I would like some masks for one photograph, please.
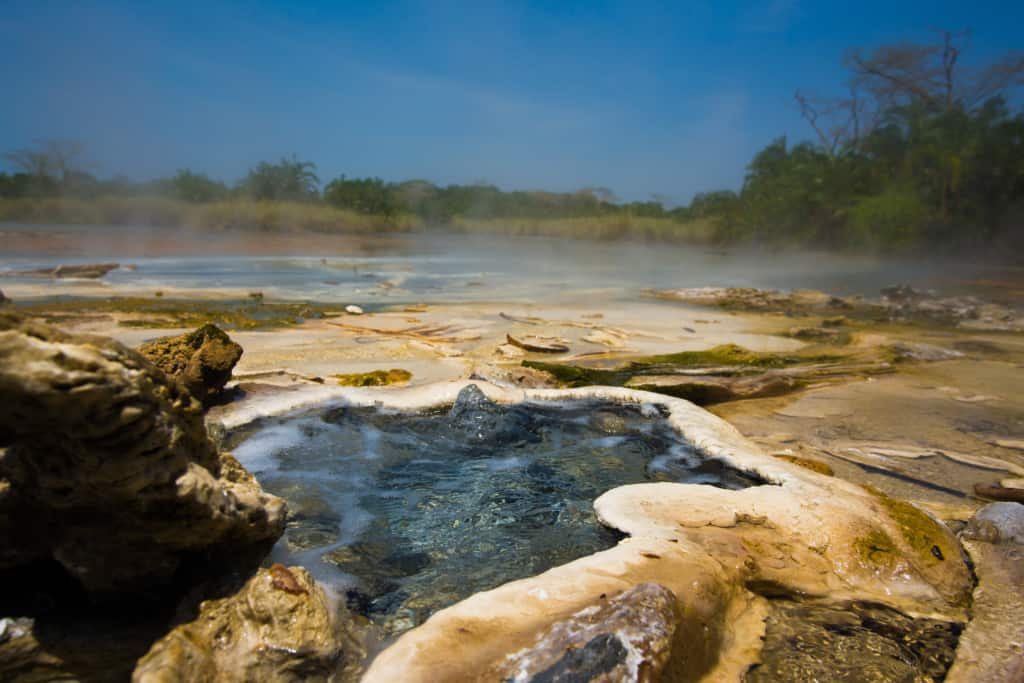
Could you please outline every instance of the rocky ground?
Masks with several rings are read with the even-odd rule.
[[[121,679],[148,650],[135,672],[137,680],[319,678],[347,667],[351,676],[362,653],[357,626],[344,620],[301,570],[275,566],[252,575],[253,564],[280,532],[284,510],[205,433],[203,403],[214,420],[240,414],[264,398],[334,385],[418,387],[445,380],[476,378],[507,389],[609,385],[653,391],[707,405],[781,464],[866,487],[859,495],[877,516],[896,520],[887,537],[899,538],[898,523],[926,510],[950,526],[924,551],[950,558],[959,553],[952,538],[993,497],[1013,501],[1024,484],[1024,338],[1016,308],[1002,304],[895,287],[869,302],[808,292],[712,289],[653,292],[642,302],[588,306],[474,304],[401,306],[355,313],[340,308],[263,316],[261,308],[294,304],[251,299],[245,306],[193,303],[187,322],[216,322],[228,309],[238,327],[228,340],[210,328],[161,327],[180,318],[139,305],[69,308],[51,304],[3,305],[7,312],[0,334],[0,400],[12,409],[0,427],[0,506],[8,544],[0,553],[5,586],[0,623],[0,673],[37,681],[65,672],[86,679]],[[648,681],[664,670],[685,681],[670,645],[688,632],[667,604],[684,589],[647,571],[629,569],[636,599],[620,596],[579,616],[594,597],[573,586],[555,624],[534,615],[532,628],[516,632],[523,649],[499,666],[487,649],[479,669],[518,680],[555,680],[591,666],[589,679],[642,659]],[[1019,672],[1019,639],[998,650],[991,635],[1020,629],[996,594],[1015,595],[1019,515],[998,509],[970,522],[964,541],[981,582],[974,595],[975,611],[962,643],[967,659],[953,666],[950,680],[970,680],[981,671]],[[650,541],[649,555],[676,557],[650,513],[624,514],[650,497],[628,489],[604,502],[605,519]],[[626,602],[643,623],[659,624],[658,637],[614,639],[617,599]],[[954,607],[966,589],[959,573],[932,576],[927,555],[916,571]],[[125,597],[152,601],[149,618],[101,620],[89,608],[100,600],[124,611]],[[906,545],[879,541],[850,547],[887,566],[889,555],[914,551],[913,531]],[[764,609],[722,596],[697,601],[763,624]],[[680,538],[717,555],[736,541],[732,531]],[[710,652],[698,656],[703,671],[733,671],[750,658],[739,647],[730,668],[712,668]],[[575,634],[580,656],[559,657],[566,634]],[[688,497],[662,513],[677,518],[697,502]],[[454,613],[434,626],[443,629],[471,628]],[[725,526],[766,524],[755,504],[748,518]],[[814,565],[815,555],[795,554],[782,564]],[[129,624],[132,638],[95,638]],[[594,569],[595,586],[625,586]],[[721,570],[703,567],[698,573],[710,588]],[[220,567],[213,578],[195,570],[197,560]],[[693,519],[714,516],[715,495]],[[89,332],[111,335],[121,344],[83,336]],[[384,672],[402,655],[374,664]],[[68,333],[38,322],[57,321]],[[119,664],[101,670],[102,657]],[[249,565],[226,561],[248,555]]]

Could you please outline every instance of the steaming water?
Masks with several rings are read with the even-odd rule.
[[[596,521],[591,502],[605,491],[619,485],[649,481],[680,481],[738,488],[762,482],[701,457],[670,428],[656,409],[601,403],[494,405],[474,385],[464,390],[449,413],[399,414],[367,409],[333,408],[267,423],[235,446],[235,455],[272,492],[287,499],[291,512],[286,535],[274,551],[275,560],[305,565],[321,580],[347,596],[350,606],[394,634],[410,628],[441,608],[473,594],[613,546],[619,536]]]
[[[298,238],[289,246],[292,256],[204,255],[225,252],[222,248],[206,250],[199,235],[182,235],[187,243],[174,251],[188,256],[162,257],[139,256],[138,241],[145,241],[121,228],[59,227],[61,238],[80,246],[55,253],[10,252],[0,245],[0,272],[111,260],[136,266],[136,270],[114,270],[104,280],[112,294],[183,288],[205,290],[219,288],[260,291],[278,298],[370,304],[494,299],[530,301],[549,300],[555,290],[561,299],[593,300],[594,295],[615,299],[636,297],[644,287],[743,286],[789,289],[808,287],[844,294],[875,295],[884,284],[905,283],[956,293],[960,280],[981,272],[980,266],[805,252],[763,253],[676,245],[562,240],[536,237],[458,236],[430,233],[380,241],[373,238],[339,240],[338,248],[304,247]],[[48,283],[49,292],[72,294],[82,285],[70,279]],[[114,231],[119,240],[107,234],[102,249],[87,247],[89,231]],[[32,231],[46,233],[46,227],[34,227]],[[233,253],[248,253],[242,245]],[[6,282],[33,282],[4,278]],[[258,242],[259,235],[246,238]]]

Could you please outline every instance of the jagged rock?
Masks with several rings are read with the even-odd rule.
[[[219,681],[223,683],[250,681],[324,681],[353,680],[366,651],[345,608],[333,605],[306,570],[275,565],[269,569],[262,569],[234,596],[202,603],[198,618],[176,628],[156,643],[138,663],[132,677],[134,683],[168,683],[180,681]]]
[[[672,643],[677,625],[674,593],[657,583],[643,583],[611,599],[586,608],[552,626],[538,638],[534,644],[509,656],[497,671],[493,680],[512,681],[516,683],[536,683],[637,682],[658,680],[672,653]]]
[[[48,325],[27,322],[10,312],[0,314],[0,460],[0,571],[42,561],[56,561],[90,593],[149,592],[169,582],[175,573],[194,566],[215,567],[220,562],[268,547],[282,534],[285,517],[284,501],[267,494],[228,453],[219,453],[207,433],[198,401],[138,353],[104,337],[68,334]]]
[[[229,336],[215,325],[207,324],[190,333],[178,336],[161,338],[142,345],[138,350],[158,367],[170,376],[178,378],[207,407],[220,396],[224,386],[230,380],[232,371],[243,353],[242,347],[231,340]]]

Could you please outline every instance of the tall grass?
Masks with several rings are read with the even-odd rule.
[[[524,235],[595,239],[600,240],[635,239],[654,241],[709,242],[713,239],[715,227],[711,219],[696,219],[684,222],[664,217],[636,217],[623,212],[596,216],[552,219],[514,218],[490,219],[469,219],[458,217],[453,221],[453,228],[462,232],[510,235]]]
[[[0,199],[0,222],[177,227],[206,230],[301,231],[352,233],[374,233],[420,230],[427,227],[419,216],[407,213],[391,216],[363,214],[322,203],[235,199],[204,203],[192,203],[159,196],[106,196],[93,199],[59,198],[40,198]],[[699,219],[683,222],[665,217],[637,217],[624,211],[593,216],[565,218],[457,218],[442,228],[461,232],[517,236],[530,235],[606,240],[635,239],[657,241],[710,242],[714,234],[714,225],[710,219]]]
[[[211,230],[237,229],[267,231],[303,230],[321,232],[347,232],[364,233],[413,230],[422,227],[420,218],[407,214],[392,216],[369,216],[323,204],[242,200],[230,200],[207,203],[190,203],[163,197],[141,196],[137,197],[104,197],[88,200],[70,198],[0,199],[0,221],[35,223],[111,225],[132,225],[158,227],[184,227]]]

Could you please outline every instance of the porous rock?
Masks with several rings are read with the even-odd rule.
[[[243,353],[242,347],[230,339],[226,333],[213,324],[207,324],[190,333],[155,340],[139,346],[139,352],[167,374],[180,380],[188,390],[205,405],[209,405],[220,397],[226,383],[230,380],[232,371]]]
[[[208,436],[198,400],[139,354],[108,338],[69,334],[51,326],[29,322],[9,312],[0,316],[0,467],[0,571],[40,562],[57,562],[91,594],[151,592],[166,584],[178,570],[188,566],[215,566],[218,561],[264,551],[282,533],[285,517],[284,501],[265,493],[256,481],[228,454],[219,452]]]
[[[261,569],[238,593],[226,598],[204,602],[196,619],[174,629],[156,643],[138,663],[131,679],[137,683],[169,683],[179,681],[219,681],[223,683],[250,681],[353,681],[365,651],[358,632],[345,609],[332,603],[306,570],[275,565],[269,569]]]
[[[538,637],[534,644],[508,656],[499,668],[494,679],[517,683],[602,682],[642,682],[658,680],[672,653],[672,644],[677,624],[676,597],[669,589],[648,581],[610,599],[606,598],[553,625]]]

